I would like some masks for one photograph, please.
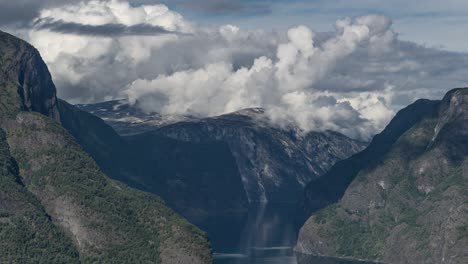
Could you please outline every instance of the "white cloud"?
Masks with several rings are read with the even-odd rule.
[[[284,32],[268,32],[260,30],[243,30],[233,25],[225,25],[218,28],[203,28],[186,20],[179,14],[160,4],[133,6],[124,1],[90,1],[42,9],[36,21],[42,23],[58,22],[97,26],[116,24],[127,26],[146,24],[169,31],[163,34],[145,35],[80,35],[54,31],[50,28],[33,27],[28,33],[29,41],[38,48],[49,66],[58,87],[60,96],[73,102],[93,102],[128,96],[131,102],[139,102],[145,108],[165,113],[184,113],[188,111],[205,116],[216,115],[249,107],[265,107],[272,120],[280,124],[295,122],[306,130],[319,130],[332,129],[354,137],[367,138],[384,127],[397,109],[420,97],[438,98],[447,90],[467,83],[466,69],[468,65],[468,54],[442,51],[399,40],[388,17],[374,15],[336,21],[334,32],[313,32],[308,26],[296,26]]]
[[[74,5],[68,5],[44,9],[40,11],[39,17],[35,20],[52,20],[78,23],[86,25],[99,25],[115,23],[121,24],[129,26],[140,24],[147,24],[157,26],[161,26],[170,31],[188,32],[192,31],[192,27],[180,14],[170,11],[164,4],[131,6],[129,2],[118,0],[103,1],[95,0],[94,1],[80,2]]]
[[[223,63],[210,64],[201,69],[181,71],[168,75],[161,75],[152,80],[135,80],[125,92],[132,103],[138,101],[156,111],[167,114],[192,112],[207,116],[225,113],[248,107],[257,106],[264,107],[275,122],[282,123],[286,120],[293,120],[306,130],[321,130],[330,129],[342,132],[355,137],[366,137],[380,129],[391,117],[393,113],[388,95],[379,93],[357,93],[353,94],[331,93],[314,89],[315,82],[333,70],[335,64],[349,55],[360,45],[371,45],[375,42],[382,43],[381,36],[387,37],[386,31],[390,31],[390,24],[385,17],[370,16],[359,18],[354,22],[350,19],[338,20],[336,36],[330,38],[318,46],[314,45],[314,33],[308,28],[302,25],[287,31],[288,42],[278,45],[276,58],[272,59],[262,56],[255,60],[252,66],[234,70],[231,64]]]

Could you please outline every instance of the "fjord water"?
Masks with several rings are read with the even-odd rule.
[[[250,207],[248,212],[217,215],[204,220],[199,226],[209,233],[214,252],[215,264],[330,264],[341,264],[364,263],[328,258],[323,258],[301,255],[296,255],[293,250],[296,240],[297,233],[294,224],[294,217],[296,208],[294,203],[272,203],[268,204],[258,204]]]

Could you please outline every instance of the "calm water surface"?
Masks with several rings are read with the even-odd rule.
[[[361,264],[365,262],[357,262],[300,255],[296,255],[293,250],[296,240],[297,235],[294,225],[295,205],[291,203],[278,203],[265,205],[260,204],[251,208],[248,212],[235,214],[221,215],[207,219],[198,224],[201,228],[207,231],[211,240],[214,252],[215,264],[352,264],[356,263]]]

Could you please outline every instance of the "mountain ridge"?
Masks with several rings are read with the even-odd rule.
[[[376,135],[372,140],[368,147],[361,152],[357,153],[349,158],[338,162],[326,173],[325,177],[313,181],[306,186],[299,204],[298,225],[300,227],[311,213],[339,200],[348,186],[356,176],[360,168],[366,164],[376,164],[382,156],[386,154],[392,145],[403,133],[427,114],[435,111],[440,101],[420,99],[399,111],[382,132]]]
[[[162,124],[157,120],[162,116],[156,113],[147,113],[143,115],[141,111],[121,101],[113,101],[89,105],[79,105],[81,109],[97,115],[101,117],[123,135],[125,139],[135,142],[144,137],[166,137],[185,142],[199,143],[216,142],[223,142],[228,145],[234,157],[242,179],[245,191],[250,202],[283,201],[297,201],[297,195],[308,182],[324,173],[326,169],[334,163],[362,149],[366,143],[350,139],[338,133],[330,131],[305,133],[295,126],[283,128],[270,124],[263,108],[249,108],[226,114],[207,118],[193,117],[188,117],[184,120]],[[129,121],[134,117],[141,119],[154,121],[142,122],[146,129],[137,128],[133,130],[136,125],[131,122],[114,123],[123,116],[127,117]],[[158,124],[152,126],[151,122]],[[272,197],[268,197],[270,192]]]
[[[208,263],[212,262],[211,249],[206,235],[166,207],[163,201],[155,195],[132,189],[107,177],[92,159],[66,130],[62,127],[55,87],[45,64],[37,51],[30,45],[6,33],[0,33],[0,145],[1,185],[0,216],[1,260],[7,262],[35,263],[40,262],[75,263],[103,262],[124,263],[131,261],[154,263],[176,263],[181,262]],[[13,196],[25,200],[12,200]]]
[[[421,118],[417,118],[391,145],[389,149],[376,161],[361,165],[339,200],[312,215],[301,229],[296,250],[308,254],[357,258],[382,261],[388,263],[466,263],[468,257],[466,250],[468,246],[468,191],[467,157],[468,151],[467,131],[468,125],[468,88],[450,90],[443,99],[425,111]],[[416,114],[402,110],[404,114]],[[345,164],[350,161],[344,160]]]

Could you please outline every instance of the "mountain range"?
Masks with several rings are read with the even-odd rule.
[[[277,203],[297,205],[299,236],[295,249],[299,253],[391,263],[468,263],[468,88],[450,90],[442,100],[419,100],[398,112],[385,129],[368,143],[353,139],[332,131],[304,131],[294,126],[283,127],[272,123],[262,108],[251,108],[212,117],[184,115],[165,115],[141,110],[138,104],[133,105],[121,100],[75,106],[57,98],[51,75],[37,50],[22,40],[0,31],[0,263],[213,263],[209,236],[217,243],[217,231],[209,228],[205,219],[215,216],[245,212],[256,204]],[[221,228],[237,230],[234,226],[226,225]],[[205,227],[208,235],[197,227]]]
[[[210,247],[205,235],[169,209],[159,197],[135,190],[147,191],[162,197],[170,207],[201,227],[205,217],[220,214],[246,212],[252,203],[277,202],[295,202],[307,182],[318,177],[335,162],[362,149],[366,144],[331,131],[323,132],[302,133],[295,128],[281,129],[269,123],[261,109],[249,109],[217,117],[201,118],[190,116],[168,118],[154,113],[146,113],[120,101],[76,107],[56,97],[56,90],[47,67],[36,50],[28,44],[6,33],[1,33],[1,59],[2,72],[1,97],[2,128],[5,132],[4,150],[7,170],[14,181],[24,187],[22,191],[35,199],[40,212],[48,219],[47,226],[57,232],[58,239],[68,242],[71,259],[91,261],[99,259],[112,261],[123,260],[130,258],[168,263],[184,259],[202,263],[210,259]],[[103,115],[108,124],[98,117],[81,109],[97,107],[102,114],[105,105],[113,109],[106,114],[128,117],[113,123]],[[11,215],[18,212],[5,209],[3,223],[13,221]],[[21,254],[17,252],[7,256],[7,260],[20,258]],[[143,120],[143,125],[135,126],[134,120]],[[136,247],[141,247],[140,253],[136,253]],[[7,244],[12,248],[19,246]],[[118,133],[109,124],[114,126]]]
[[[341,134],[332,131],[304,133],[296,127],[282,128],[270,123],[262,108],[251,108],[219,116],[204,118],[189,116],[167,118],[156,113],[145,113],[136,106],[132,106],[122,100],[77,106],[82,109],[101,118],[119,133],[127,150],[134,157],[141,156],[133,161],[140,165],[118,171],[129,171],[125,175],[115,175],[121,180],[148,188],[149,190],[162,195],[174,208],[190,218],[187,208],[197,208],[201,211],[209,212],[209,199],[214,199],[220,203],[222,208],[244,209],[249,203],[282,202],[296,202],[308,182],[319,177],[336,162],[349,156],[363,149],[367,143],[351,139]],[[189,162],[189,153],[199,153],[208,158],[206,162],[200,160],[200,155],[194,154],[190,159],[199,161],[183,172],[181,167]],[[181,198],[181,193],[189,194],[195,188],[199,197],[191,196],[186,199],[193,204],[174,202]],[[210,187],[194,186],[201,183],[202,174],[211,176],[206,177],[206,184],[214,183]],[[200,196],[206,197],[204,202],[194,206],[195,201],[200,201]],[[185,148],[183,156],[175,145]],[[103,159],[97,159],[102,161],[103,165],[108,162]],[[221,190],[223,194],[216,194],[216,190]],[[184,192],[180,186],[187,186]],[[235,190],[235,194],[225,195]],[[169,160],[178,160],[175,164]],[[90,150],[91,155],[97,151]],[[192,182],[189,179],[198,179]],[[224,187],[223,182],[229,186]]]

